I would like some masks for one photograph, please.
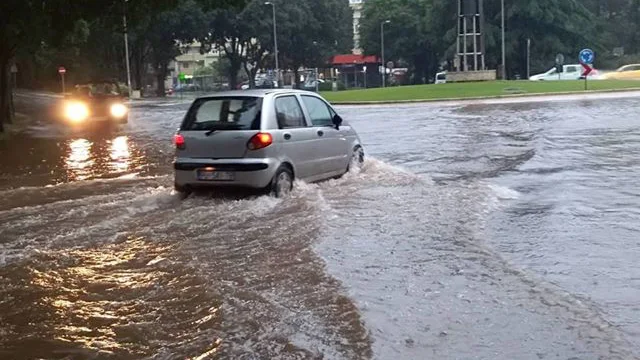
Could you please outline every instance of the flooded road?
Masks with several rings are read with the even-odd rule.
[[[640,192],[636,183],[640,170],[640,121],[637,98],[532,103],[342,107],[339,112],[360,132],[368,157],[362,170],[322,184],[298,183],[291,198],[281,200],[267,197],[236,199],[192,197],[182,201],[171,191],[172,134],[188,105],[177,102],[147,102],[134,107],[128,126],[107,131],[73,132],[44,122],[0,145],[0,359],[141,359],[209,358],[273,359],[635,359],[640,358],[640,235]]]

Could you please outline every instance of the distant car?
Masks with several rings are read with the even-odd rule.
[[[528,80],[535,81],[547,81],[570,80],[576,80],[585,78],[582,75],[584,68],[579,64],[571,64],[569,65],[563,65],[563,72],[558,75],[557,69],[554,67],[544,73],[531,76]],[[598,70],[594,70],[587,77],[595,79],[599,76]]]
[[[233,91],[194,100],[174,138],[176,160],[174,164],[175,174],[175,191],[182,193],[188,193],[197,188],[213,188],[238,187],[263,189],[277,197],[286,195],[292,188],[294,179],[314,182],[341,176],[354,166],[358,166],[364,161],[364,152],[359,137],[353,128],[341,118],[329,103],[315,93],[301,90],[263,89],[259,90]]]
[[[123,124],[128,122],[128,117],[129,109],[126,102],[127,99],[117,82],[113,81],[95,81],[91,82],[77,84],[74,89],[70,94],[65,94],[62,105],[62,119],[69,124],[75,126],[99,122],[119,124]]]
[[[602,77],[603,79],[616,80],[640,80],[640,64],[630,64],[621,67],[614,71],[615,72],[605,73]]]
[[[434,84],[445,84],[446,82],[446,71],[442,72],[440,72],[436,74]]]

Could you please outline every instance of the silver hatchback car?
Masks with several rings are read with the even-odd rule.
[[[329,103],[316,93],[296,90],[273,89],[226,92],[194,100],[174,138],[176,148],[175,171],[175,190],[186,194],[199,187],[240,187],[262,189],[278,197],[285,195],[292,189],[294,179],[315,182],[344,175],[352,166],[361,164],[364,159],[364,151],[356,131],[340,117]]]

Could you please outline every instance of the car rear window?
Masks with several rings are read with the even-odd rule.
[[[257,97],[237,96],[239,97],[218,97],[198,99],[193,104],[188,112],[181,129],[189,131],[206,130],[260,130],[260,116],[262,103],[261,98]]]

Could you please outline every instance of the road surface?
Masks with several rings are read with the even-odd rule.
[[[640,171],[640,121],[637,97],[550,102],[343,107],[339,111],[359,131],[368,155],[362,171],[320,184],[298,183],[291,198],[280,200],[267,197],[231,198],[200,196],[181,201],[171,190],[172,135],[187,107],[177,101],[143,103],[133,108],[129,124],[116,131],[71,131],[43,121],[0,147],[0,359],[66,358],[159,359],[191,358],[278,359],[640,359],[640,222],[638,178]],[[42,102],[21,98],[36,117],[47,112],[36,108]]]

